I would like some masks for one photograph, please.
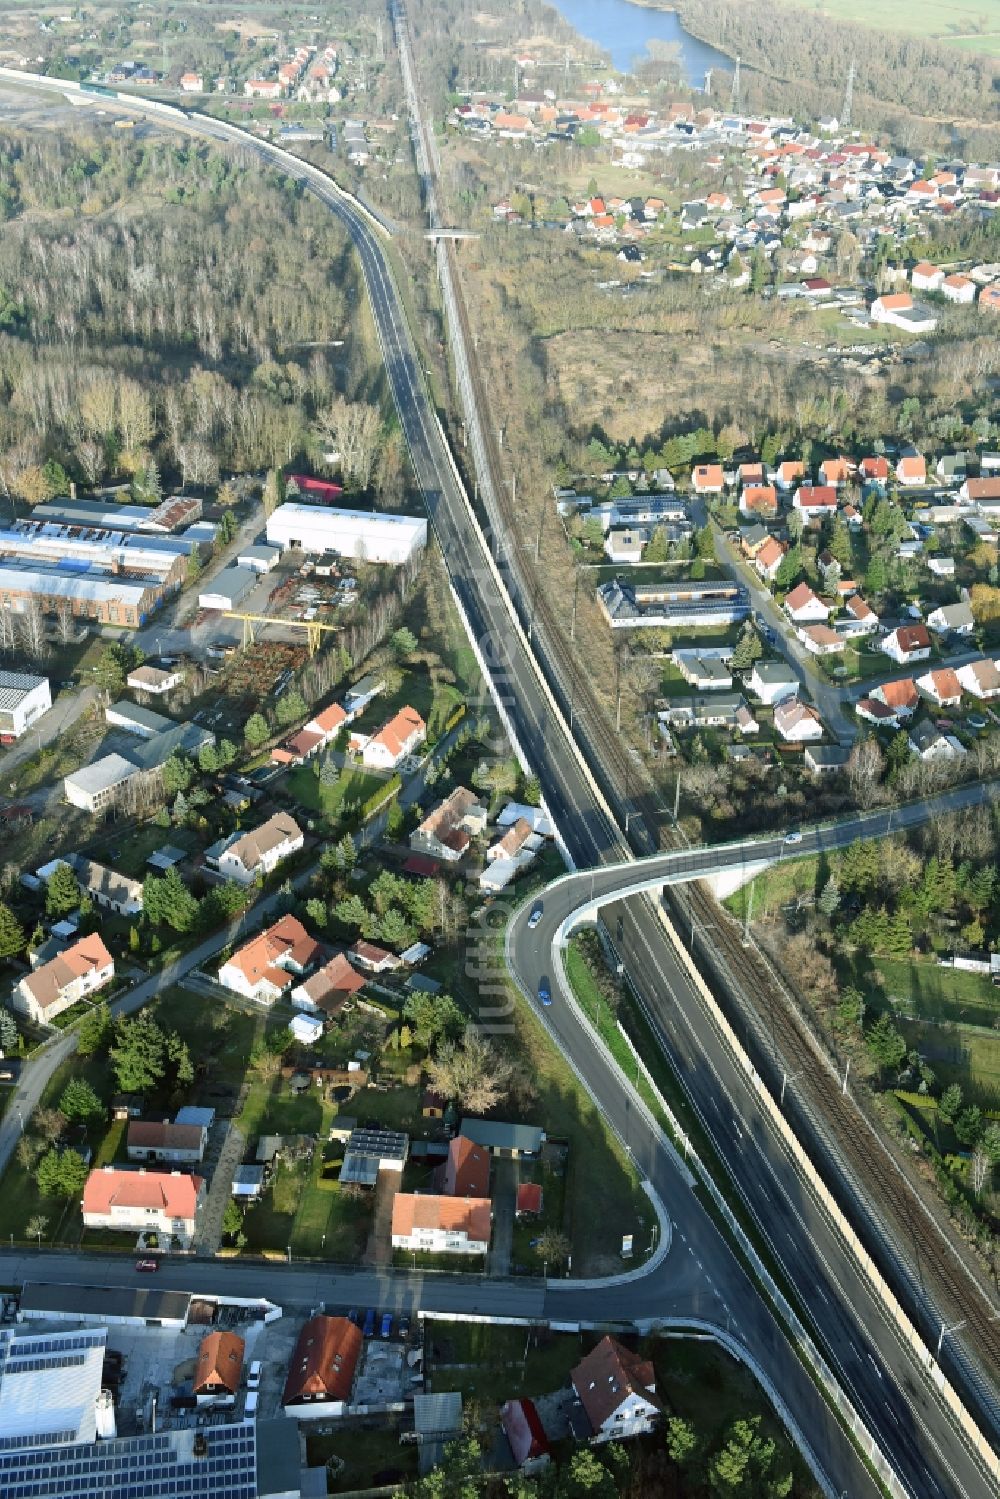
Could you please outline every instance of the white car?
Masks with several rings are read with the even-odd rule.
[[[803,839],[802,831],[797,830],[792,830],[785,835],[784,842],[787,845],[796,845],[801,843]]]
[[[528,925],[528,930],[534,930],[541,921],[543,913],[543,908],[540,903],[534,907],[529,918]]]

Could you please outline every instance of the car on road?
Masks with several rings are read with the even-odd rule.
[[[543,905],[539,901],[534,907],[531,912],[528,923],[528,930],[534,930],[541,921],[543,913]]]
[[[784,842],[787,845],[797,845],[801,843],[803,839],[803,835],[801,831],[797,829],[792,829],[785,835]]]
[[[360,1315],[358,1309],[353,1307],[347,1312],[348,1320],[355,1325],[360,1325]]]
[[[388,1312],[382,1315],[380,1330],[380,1335],[382,1339],[387,1339],[391,1336],[392,1326],[392,1315]]]
[[[409,1338],[411,1329],[411,1324],[409,1316],[404,1316],[400,1318],[398,1326],[398,1336],[404,1341]]]
[[[159,1261],[154,1259],[141,1259],[135,1263],[135,1271],[143,1273],[150,1273],[157,1272],[160,1267]]]
[[[376,1319],[376,1312],[372,1307],[366,1310],[363,1328],[363,1336],[366,1338],[372,1337],[375,1331]]]
[[[541,1004],[546,1007],[551,1006],[551,991],[548,979],[544,977],[540,980],[538,987],[538,998]]]

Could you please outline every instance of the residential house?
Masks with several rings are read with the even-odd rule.
[[[911,751],[923,761],[954,760],[964,756],[967,752],[959,740],[953,735],[942,732],[928,719],[922,719],[912,726],[908,733],[908,743]]]
[[[926,261],[922,261],[913,267],[910,280],[914,290],[928,290],[935,291],[939,290],[945,278],[945,274],[942,269]]]
[[[830,486],[801,485],[796,492],[793,501],[793,508],[799,511],[807,522],[819,520],[836,512],[838,502],[836,489]]]
[[[917,487],[925,485],[927,480],[927,472],[926,461],[923,455],[915,452],[908,452],[901,455],[897,462],[895,470],[897,481],[902,487]]]
[[[663,1413],[662,1403],[656,1395],[655,1374],[652,1362],[628,1350],[615,1338],[605,1335],[597,1345],[570,1373],[572,1386],[589,1420],[596,1442],[615,1440],[649,1433]]]
[[[177,668],[168,670],[146,665],[142,665],[133,670],[126,678],[126,685],[135,691],[152,695],[163,695],[175,689],[183,680],[183,672]]]
[[[847,748],[832,745],[828,746],[807,744],[804,751],[803,761],[806,768],[815,776],[819,776],[837,774],[845,769],[849,760],[850,752]]]
[[[230,841],[219,854],[217,862],[220,873],[242,885],[250,885],[257,877],[269,875],[281,862],[304,847],[304,834],[295,821],[287,812],[276,812],[266,823]]]
[[[291,987],[294,977],[303,974],[316,959],[320,951],[318,945],[296,918],[286,914],[277,922],[235,952],[218,970],[218,980],[223,986],[259,1003],[270,1004]]]
[[[843,456],[825,459],[819,466],[819,483],[821,487],[831,487],[836,488],[848,482],[853,470],[853,466],[847,458]]]
[[[801,626],[797,631],[798,638],[810,653],[817,656],[825,656],[844,651],[846,640],[845,635],[825,624]]]
[[[244,81],[244,95],[248,98],[257,98],[267,100],[278,100],[282,98],[285,92],[285,86],[281,79],[256,79]]]
[[[944,277],[940,286],[940,290],[945,299],[954,304],[966,305],[974,302],[976,294],[976,285],[970,278],[959,273],[953,273]]]
[[[863,483],[876,485],[882,488],[886,486],[889,477],[890,467],[888,459],[884,456],[877,455],[864,457],[859,464],[859,476]]]
[[[915,304],[913,298],[907,293],[889,293],[876,298],[871,305],[870,316],[872,323],[893,326],[910,333],[920,333],[933,331],[936,326],[936,318],[924,309]]]
[[[899,664],[907,665],[919,660],[925,659],[930,655],[931,641],[927,628],[922,624],[915,625],[901,625],[887,634],[881,642],[881,650]]]
[[[954,708],[960,705],[963,688],[957,673],[952,667],[929,671],[916,679],[916,686],[921,695],[940,708]]]
[[[200,1344],[192,1385],[193,1394],[197,1397],[216,1397],[235,1396],[240,1387],[245,1351],[244,1338],[228,1330],[212,1330],[203,1337]]]
[[[662,730],[664,725],[681,728],[702,727],[724,728],[747,734],[759,733],[759,726],[742,695],[738,693],[717,693],[707,696],[694,696],[687,698],[679,698],[657,714]]]
[[[790,591],[785,600],[784,609],[790,620],[797,625],[826,622],[830,612],[828,607],[813,591],[807,584],[801,583]]]
[[[364,977],[356,972],[344,954],[338,954],[292,990],[290,996],[293,1006],[308,1013],[320,1011],[327,1016],[335,1016],[340,1013],[351,996],[364,987],[367,981]]]
[[[91,1171],[85,1184],[82,1201],[82,1214],[84,1227],[134,1233],[153,1233],[178,1240],[186,1248],[194,1237],[197,1215],[205,1201],[206,1183],[201,1177],[178,1171],[164,1172],[120,1169],[109,1165]]]
[[[787,743],[801,743],[822,738],[823,728],[819,713],[816,709],[797,698],[787,698],[776,704],[774,711],[774,726],[781,739]]]
[[[13,1008],[39,1024],[48,1024],[60,1013],[87,996],[95,993],[111,982],[115,972],[114,960],[100,936],[94,933],[80,939],[47,962],[20,979],[12,991]]]
[[[32,674],[0,670],[0,735],[7,743],[11,737],[18,738],[51,708],[51,694],[49,678]]]
[[[927,614],[927,625],[933,632],[960,636],[968,636],[974,634],[975,624],[971,608],[967,602],[961,602],[940,607]]]
[[[701,691],[730,690],[734,684],[729,662],[731,653],[727,652],[724,657],[690,650],[675,650],[672,654],[672,659],[684,680]]]
[[[958,491],[958,498],[968,504],[985,504],[992,507],[1000,502],[1000,477],[985,474],[979,478],[967,478]]]
[[[401,959],[391,952],[373,943],[360,939],[348,951],[347,955],[351,963],[371,973],[382,973],[389,972],[400,966]]]
[[[805,466],[801,460],[783,460],[778,466],[775,475],[775,483],[778,489],[787,492],[791,491],[805,479]]]
[[[129,1122],[127,1133],[127,1155],[130,1162],[159,1162],[179,1165],[197,1163],[203,1159],[208,1132],[199,1126],[166,1122],[135,1120]]]
[[[858,700],[855,705],[856,716],[880,728],[898,727],[898,717],[894,710],[879,699],[871,695]]]
[[[459,1134],[449,1142],[448,1155],[441,1172],[440,1190],[447,1196],[489,1199],[491,1159],[489,1151],[484,1147]]]
[[[955,673],[964,691],[983,701],[992,700],[1000,695],[1000,672],[995,661],[987,657],[959,667]]]
[[[920,697],[916,683],[910,676],[879,684],[872,690],[871,697],[889,709],[897,720],[908,718],[915,712],[920,702]]]
[[[515,1159],[538,1156],[546,1137],[544,1130],[540,1127],[527,1124],[504,1121],[464,1118],[460,1127],[460,1134],[478,1144],[484,1146],[495,1156]]]
[[[764,524],[757,522],[740,529],[740,544],[743,555],[752,560],[756,557],[760,550],[770,538],[770,533]]]
[[[853,594],[847,601],[844,607],[845,618],[837,621],[837,627],[843,634],[851,637],[869,635],[878,629],[880,619],[876,613],[860,594]]]
[[[983,286],[979,292],[978,305],[981,312],[1000,313],[1000,282],[989,285]]]
[[[773,705],[783,700],[795,697],[799,690],[799,680],[791,666],[784,660],[771,661],[758,659],[754,664],[747,684],[749,688],[764,704]]]
[[[717,494],[722,492],[725,487],[725,475],[721,464],[704,464],[693,467],[691,478],[692,487],[698,494]]]
[[[473,792],[462,786],[457,786],[420,824],[410,835],[409,844],[415,851],[445,862],[454,863],[461,859],[469,849],[473,837],[481,834],[486,828],[488,810]]]
[[[319,736],[323,749],[335,739],[340,731],[349,723],[349,716],[345,708],[338,702],[324,709],[305,725],[305,732]]]
[[[343,1416],[349,1407],[363,1345],[362,1331],[349,1318],[320,1315],[312,1316],[302,1327],[290,1359],[282,1399],[285,1414],[296,1419],[316,1419]]]
[[[488,849],[486,853],[487,864],[510,860],[515,861],[518,867],[530,863],[541,842],[531,825],[526,819],[520,819],[510,827]]]
[[[410,1251],[472,1255],[485,1255],[488,1251],[491,1229],[492,1205],[489,1198],[453,1197],[443,1195],[399,1192],[393,1199],[391,1230],[392,1248]]]
[[[649,533],[647,529],[618,528],[612,527],[606,534],[604,542],[604,551],[610,561],[617,564],[632,565],[639,563],[642,559],[643,552],[649,539]]]
[[[765,483],[764,465],[758,461],[741,462],[738,467],[738,482],[741,487],[751,487],[760,486]]]
[[[773,537],[769,537],[767,541],[762,545],[753,560],[753,566],[761,578],[772,583],[776,577],[788,549],[787,543],[780,541]]]
[[[143,909],[143,892],[142,883],[96,862],[79,855],[70,855],[66,861],[73,870],[81,886],[90,896],[97,906],[125,916],[140,915]]]
[[[203,86],[203,79],[202,74],[190,71],[187,71],[181,75],[179,82],[179,86],[182,92],[189,93],[201,93],[204,91]]]
[[[426,724],[418,712],[408,705],[402,709],[365,743],[362,750],[362,761],[367,768],[394,771],[406,757],[413,754],[426,740]]]
[[[778,513],[778,494],[775,485],[749,485],[741,491],[739,501],[739,510],[744,517],[752,519],[774,519]]]

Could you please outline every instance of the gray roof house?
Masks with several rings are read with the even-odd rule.
[[[477,1119],[463,1119],[460,1130],[460,1135],[498,1155],[512,1157],[518,1157],[538,1154],[545,1139],[545,1132],[540,1127],[509,1122]]]

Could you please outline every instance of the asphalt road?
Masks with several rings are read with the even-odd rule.
[[[993,1494],[993,1490],[927,1389],[921,1372],[906,1353],[884,1337],[880,1315],[861,1286],[855,1295],[832,1280],[829,1302],[813,1297],[813,1266],[838,1263],[839,1241],[812,1206],[793,1166],[756,1116],[756,1103],[744,1094],[724,1046],[711,1032],[700,1001],[681,972],[654,918],[640,904],[634,960],[639,986],[656,989],[688,1033],[692,1068],[707,1106],[729,1113],[712,1131],[718,1150],[762,1225],[783,1224],[793,1281],[815,1310],[822,1342],[835,1366],[843,1368],[848,1391],[874,1427],[909,1493],[918,1496]],[[344,222],[359,254],[393,394],[427,508],[456,590],[525,754],[541,778],[546,802],[577,868],[620,859],[626,852],[573,742],[568,738],[489,561],[433,414],[383,245],[362,213],[319,174],[285,153],[204,117],[176,122],[177,127],[237,144],[305,184]],[[679,1237],[662,1271],[625,1287],[585,1293],[591,1317],[605,1304],[631,1308],[631,1317],[644,1320],[686,1243],[710,1282],[705,1304],[715,1306],[712,1288],[719,1287],[718,1327],[733,1321],[756,1358],[762,1375],[783,1395],[801,1437],[811,1444],[832,1489],[855,1496],[876,1493],[875,1486],[755,1290],[732,1259],[705,1211],[680,1177],[672,1157],[641,1117],[585,1028],[569,1026],[561,1016],[551,1021],[560,1043],[668,1206]],[[172,119],[150,113],[162,125]]]

